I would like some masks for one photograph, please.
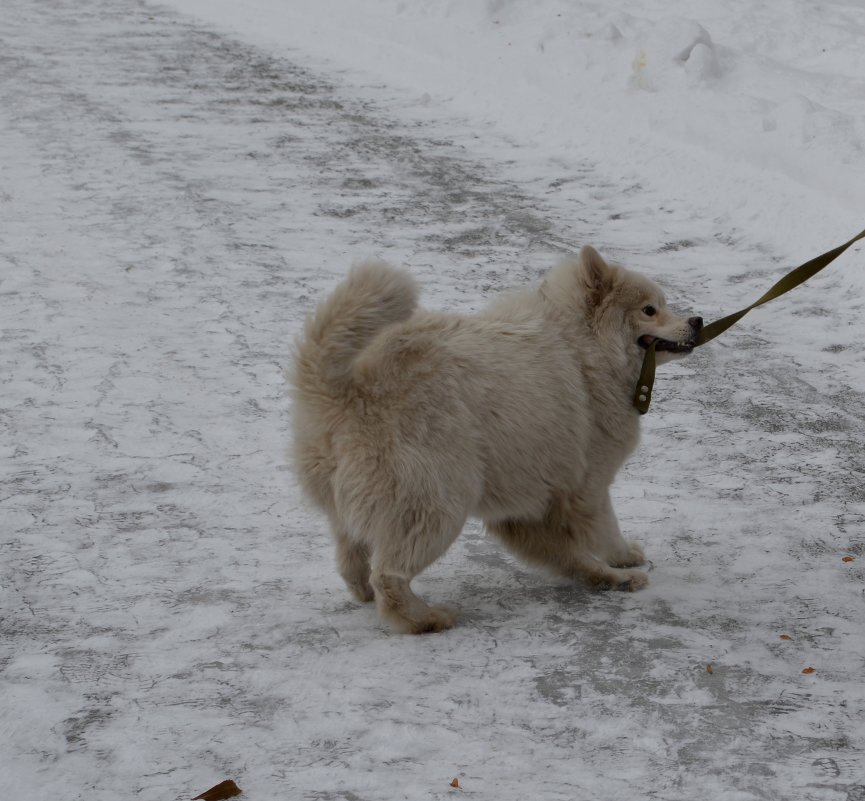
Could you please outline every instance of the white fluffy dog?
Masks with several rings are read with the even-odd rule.
[[[294,456],[303,490],[329,517],[337,547],[339,571],[358,600],[376,602],[380,615],[398,630],[419,633],[452,627],[456,613],[449,607],[428,605],[411,591],[410,580],[446,551],[471,515],[484,519],[487,528],[522,558],[596,587],[635,590],[648,584],[647,574],[633,568],[646,562],[640,545],[622,538],[608,491],[616,473],[638,441],[639,416],[631,402],[645,347],[654,340],[660,361],[692,350],[703,320],[672,315],[658,286],[644,277],[605,261],[593,248],[584,247],[579,256],[552,270],[540,286],[504,296],[482,313],[468,316],[418,310],[416,286],[408,274],[381,263],[362,263],[317,307],[296,347],[294,369]]]

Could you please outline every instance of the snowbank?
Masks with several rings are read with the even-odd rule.
[[[787,0],[765,7],[738,0],[727,3],[636,0],[626,12],[602,2],[463,0],[422,4],[393,0],[346,3],[339,0],[248,0],[170,0],[171,5],[274,49],[288,50],[371,81],[401,88],[418,103],[414,113],[456,114],[474,119],[485,136],[504,135],[516,146],[534,150],[515,157],[525,163],[533,157],[556,159],[566,165],[584,159],[601,164],[616,180],[627,175],[646,189],[646,197],[692,208],[695,217],[712,220],[719,236],[746,236],[787,260],[800,261],[852,235],[865,225],[865,159],[861,148],[865,130],[865,10],[839,0],[818,5],[800,0]],[[865,290],[865,278],[858,276],[851,284]]]

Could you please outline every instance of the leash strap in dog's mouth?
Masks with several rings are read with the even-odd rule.
[[[753,309],[779,297],[803,283],[828,265],[855,243],[865,237],[865,229],[847,242],[799,266],[780,279],[762,296],[752,304],[741,310],[711,323],[701,329],[698,335],[696,346],[702,345],[718,336],[732,326]],[[645,414],[649,409],[656,365],[654,342],[646,350],[640,375],[634,394],[633,403],[640,414]]]

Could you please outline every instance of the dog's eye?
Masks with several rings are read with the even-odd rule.
[[[657,312],[656,308],[651,305],[646,305],[642,310],[643,313],[650,317],[655,316]]]

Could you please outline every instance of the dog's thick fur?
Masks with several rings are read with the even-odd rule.
[[[648,584],[646,573],[631,568],[646,562],[640,545],[622,538],[608,492],[617,470],[637,443],[639,417],[631,402],[643,355],[641,345],[657,339],[660,361],[671,351],[690,351],[702,321],[672,316],[658,287],[646,278],[607,262],[588,246],[575,258],[552,270],[540,287],[507,295],[480,314],[468,316],[418,311],[416,286],[408,274],[381,263],[359,264],[312,315],[296,348],[294,368],[294,456],[303,490],[328,516],[336,540],[339,571],[359,601],[376,601],[380,615],[399,630],[417,633],[449,628],[456,617],[451,607],[429,606],[412,592],[409,581],[446,551],[471,515],[482,518],[489,530],[522,558],[600,588],[638,589]]]

